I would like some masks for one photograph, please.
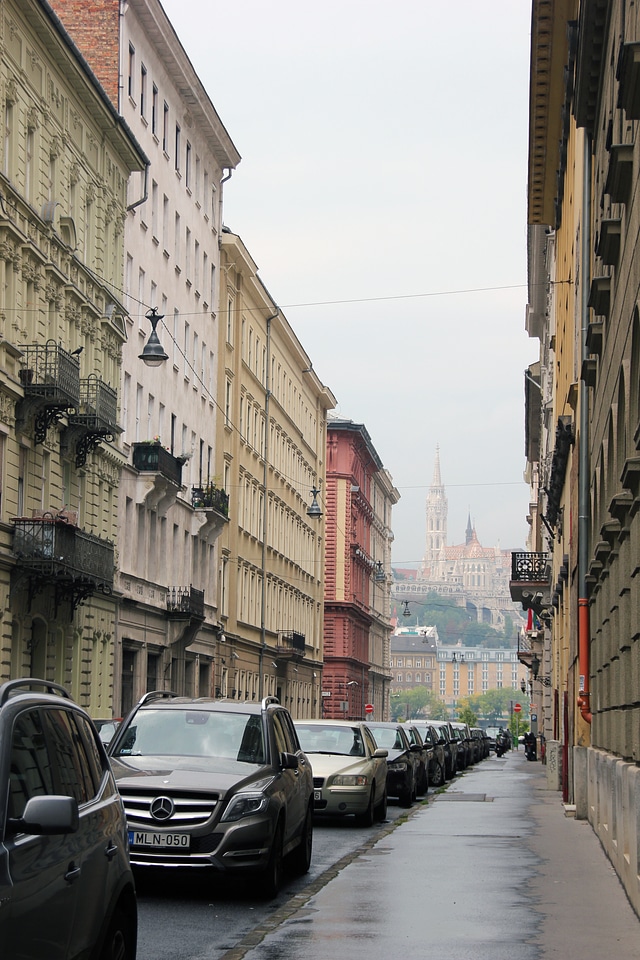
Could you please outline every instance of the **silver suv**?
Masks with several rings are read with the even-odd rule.
[[[124,811],[103,746],[90,719],[61,686],[40,679],[11,680],[0,686],[0,957],[16,960],[65,960],[82,956],[94,960],[136,960],[137,914],[134,881],[128,857],[128,844]]]
[[[285,856],[297,873],[305,873],[310,867],[312,844],[313,783],[311,767],[300,746],[289,712],[272,696],[259,703],[185,698],[166,692],[147,693],[120,726],[108,749],[127,814],[132,864],[137,867],[193,867],[254,876],[260,895],[274,897],[281,883]]]

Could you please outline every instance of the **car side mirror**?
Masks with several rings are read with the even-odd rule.
[[[280,756],[280,763],[281,769],[297,769],[299,766],[299,761],[297,755],[286,752],[282,752]]]
[[[73,833],[77,831],[79,826],[78,802],[72,797],[48,795],[32,797],[27,803],[22,817],[8,820],[8,826],[12,834],[23,833],[34,835],[57,835]]]
[[[377,748],[374,752],[372,756],[375,758],[388,758],[388,750],[383,748]]]

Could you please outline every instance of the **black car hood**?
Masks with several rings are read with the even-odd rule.
[[[112,758],[111,762],[118,786],[122,790],[141,788],[143,780],[145,788],[162,790],[167,788],[214,792],[223,797],[229,790],[250,789],[253,783],[274,777],[274,772],[270,767],[240,762],[228,758],[164,757],[146,756],[142,757]]]

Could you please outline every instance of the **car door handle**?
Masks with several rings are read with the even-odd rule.
[[[110,840],[109,844],[105,850],[105,854],[108,860],[111,862],[116,855],[118,851],[118,845],[111,841]]]
[[[69,883],[73,883],[80,876],[81,872],[81,868],[72,862],[69,866],[65,874],[64,879]]]

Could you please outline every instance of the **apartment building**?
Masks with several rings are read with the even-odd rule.
[[[638,644],[639,457],[640,291],[637,239],[640,214],[638,189],[640,98],[640,13],[630,0],[566,0],[562,4],[534,0],[532,21],[528,223],[530,284],[527,329],[539,342],[539,358],[526,373],[527,458],[531,485],[531,539],[528,552],[513,556],[511,593],[531,612],[521,659],[529,668],[534,691],[544,694],[543,728],[550,748],[549,781],[575,809],[577,817],[589,820],[618,873],[633,906],[640,913],[640,838],[637,813],[640,803],[640,648]]]
[[[390,554],[392,539],[392,506],[399,501],[399,494],[377,453],[365,426],[349,420],[332,418],[327,426],[327,482],[326,486],[327,538],[325,573],[325,634],[323,700],[323,714],[331,718],[355,719],[370,715],[377,720],[389,717],[389,693],[391,677],[389,670],[390,604]]]
[[[229,493],[231,509],[220,538],[220,581],[218,614],[222,631],[215,664],[215,695],[240,699],[256,699],[275,694],[296,718],[319,716],[323,661],[323,578],[325,521],[317,497],[325,488],[327,413],[336,403],[330,389],[321,383],[291,326],[258,277],[257,267],[240,237],[224,227],[221,236],[221,307],[218,350],[221,359],[220,408],[215,444],[223,454],[222,473],[214,482]]]
[[[237,505],[214,481],[221,473],[221,453],[215,445],[219,401],[218,304],[223,182],[241,159],[158,0],[98,0],[90,5],[68,0],[55,0],[56,9],[72,26],[77,43],[92,63],[122,116],[143,145],[150,161],[144,173],[131,181],[129,194],[136,197],[124,224],[124,296],[127,329],[123,357],[120,443],[125,459],[122,472],[119,521],[117,653],[114,711],[123,712],[148,689],[167,688],[189,695],[209,695],[216,689],[214,659],[220,629],[217,539]],[[150,368],[140,358],[151,332],[151,316],[166,360]]]
[[[8,1],[0,12],[3,53],[0,66],[4,119],[0,181],[0,550],[0,587],[3,613],[0,629],[0,678],[33,676],[62,683],[95,715],[111,714],[117,607],[114,576],[120,474],[124,458],[117,442],[122,349],[127,336],[123,299],[123,222],[127,215],[127,186],[131,172],[145,169],[147,158],[48,5],[37,0]]]

